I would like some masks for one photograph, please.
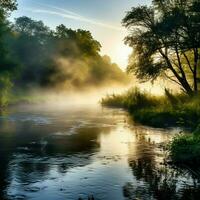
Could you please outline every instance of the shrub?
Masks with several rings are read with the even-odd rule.
[[[193,134],[191,135],[179,135],[174,138],[170,145],[170,155],[173,161],[177,163],[182,163],[192,165],[196,163],[200,163],[200,136],[198,135]]]

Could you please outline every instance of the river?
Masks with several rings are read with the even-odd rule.
[[[113,109],[103,108],[97,105],[87,106],[71,106],[67,107],[44,106],[21,106],[10,109],[0,117],[0,193],[1,199],[9,199],[13,200],[17,199],[44,200],[77,200],[80,198],[87,200],[89,195],[93,195],[96,200],[121,200],[186,199],[197,199],[200,195],[200,188],[198,180],[190,170],[184,170],[164,164],[167,154],[162,147],[171,140],[174,135],[179,133],[180,129],[156,129],[135,124],[127,112],[119,109]]]

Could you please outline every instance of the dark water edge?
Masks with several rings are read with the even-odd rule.
[[[182,168],[166,164],[167,153],[162,147],[171,140],[173,136],[179,133],[180,129],[158,129],[138,125],[134,123],[128,113],[122,110],[103,108],[96,106],[79,106],[61,107],[54,108],[50,106],[27,106],[13,107],[0,117],[0,193],[1,199],[23,199],[76,200],[80,198],[85,199],[93,195],[95,199],[103,200],[162,199],[199,199],[200,194],[199,171],[199,165],[194,168]]]

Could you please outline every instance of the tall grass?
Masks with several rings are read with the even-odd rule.
[[[183,94],[179,94],[173,95],[170,91],[166,90],[165,95],[161,96],[157,96],[141,91],[137,88],[133,88],[122,94],[116,95],[115,94],[109,95],[102,99],[101,104],[104,106],[123,108],[127,109],[132,115],[136,121],[149,125],[158,127],[173,126],[180,126],[194,128],[198,125],[200,117],[200,102],[199,97],[195,97],[191,98]]]
[[[141,92],[138,88],[133,88],[124,93],[116,95],[117,94],[108,95],[104,98],[102,98],[101,103],[103,106],[116,107],[130,109],[136,109],[140,108],[149,107],[155,106],[158,101],[159,97],[158,99],[156,96],[149,95],[149,94],[145,92]]]

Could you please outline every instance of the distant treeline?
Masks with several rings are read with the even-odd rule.
[[[125,82],[127,77],[117,65],[118,64],[113,64],[108,56],[101,56],[100,53],[101,46],[99,42],[94,39],[89,31],[79,29],[75,30],[70,29],[62,25],[57,26],[55,30],[52,30],[41,21],[36,21],[25,16],[15,19],[14,24],[7,21],[8,16],[12,10],[16,9],[16,2],[12,0],[4,1],[5,0],[0,0],[0,52],[1,56],[0,65],[0,78],[3,79],[5,85],[5,77],[10,78],[16,87],[24,88],[35,87],[40,87],[62,89],[70,89],[81,88],[87,86],[101,86],[112,82],[119,83]]]

